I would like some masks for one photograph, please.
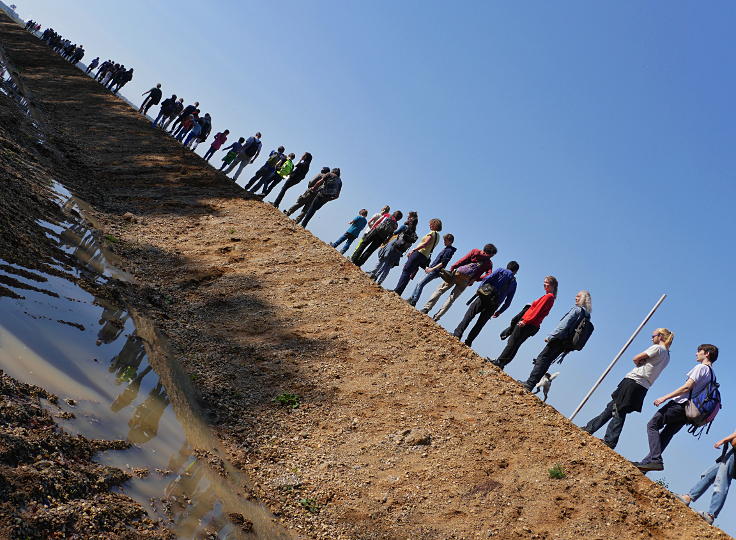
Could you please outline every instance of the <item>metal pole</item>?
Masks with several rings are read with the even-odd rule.
[[[663,294],[651,310],[611,362],[569,418],[573,420],[578,413],[611,370],[630,345],[647,322],[648,322],[655,312],[665,299],[667,295]]]

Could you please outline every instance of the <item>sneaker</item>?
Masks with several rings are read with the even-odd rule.
[[[715,519],[713,515],[704,511],[697,513],[710,525],[712,525]]]
[[[688,500],[685,496],[686,495],[676,494],[674,496],[687,506],[690,506],[692,500]]]
[[[660,471],[664,470],[663,462],[650,462],[646,463],[638,462],[632,462],[639,470],[643,472],[656,471]]]

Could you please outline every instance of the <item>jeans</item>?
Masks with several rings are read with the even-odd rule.
[[[167,119],[167,115],[163,112],[160,111],[155,119],[152,123],[152,127],[156,127],[158,124],[161,119],[162,124]]]
[[[196,134],[191,131],[190,131],[185,140],[184,145],[185,147],[189,147],[196,138],[199,137],[199,134]]]
[[[375,279],[376,283],[380,285],[385,279],[390,271],[393,267],[385,259],[383,260],[379,260],[374,270],[370,272],[370,276]]]
[[[431,272],[424,277],[416,286],[413,292],[408,301],[412,305],[416,305],[420,297],[424,287],[430,282],[439,277],[439,272]]]
[[[517,324],[509,337],[506,345],[496,361],[502,369],[512,361],[517,353],[521,345],[530,337],[534,336],[539,330],[539,326],[530,325],[518,326]]]
[[[248,155],[244,155],[238,154],[228,166],[225,170],[225,174],[227,174],[237,165],[239,165],[237,170],[233,176],[233,180],[237,181],[241,173],[247,165],[249,165],[253,157]]]
[[[647,433],[649,445],[649,454],[642,459],[641,463],[663,462],[662,453],[668,445],[672,438],[683,426],[687,424],[687,419],[685,413],[685,405],[671,400],[667,404],[654,414],[647,425]]]
[[[267,164],[262,165],[255,174],[247,183],[244,187],[245,190],[250,190],[252,186],[256,185],[256,183],[260,181],[267,180],[271,175],[275,173],[275,169]],[[232,163],[230,169],[233,165]]]
[[[342,242],[346,242],[344,246],[339,252],[344,255],[356,237],[346,232],[330,245],[334,248],[337,248]]]
[[[293,180],[287,180],[274,201],[273,200],[273,205],[278,208],[287,190],[300,182],[299,180]]]
[[[211,146],[206,152],[203,157],[206,160],[204,161],[209,161],[209,159],[213,156],[217,149],[216,149]]]
[[[534,366],[525,384],[526,388],[531,391],[549,369],[551,365],[563,351],[565,347],[565,341],[555,338],[550,338],[545,347],[535,360]]]
[[[249,182],[245,189],[255,193],[260,189],[261,189],[264,196],[268,194],[272,189],[271,185],[275,186],[281,179],[281,178],[274,170],[271,174],[261,177],[259,181],[250,187],[250,180]]]
[[[612,399],[606,406],[602,413],[589,421],[587,425],[583,428],[588,433],[593,434],[607,423],[608,425],[603,441],[607,445],[614,450],[617,444],[625,422],[626,413],[622,413],[615,410],[615,403]]]
[[[463,318],[455,329],[453,335],[460,340],[465,330],[477,314],[478,318],[465,341],[465,345],[472,346],[473,341],[479,334],[484,326],[495,312],[498,307],[498,301],[489,301],[484,295],[478,294],[470,304]]]
[[[443,281],[441,285],[437,288],[422,309],[423,313],[428,313],[434,306],[442,295],[451,289],[453,289],[448,298],[437,313],[432,318],[437,321],[447,312],[454,302],[464,291],[467,286],[467,283],[459,283],[454,285]]]
[[[723,462],[714,464],[701,474],[701,479],[690,490],[688,494],[693,501],[697,500],[707,489],[712,483],[713,491],[708,512],[716,518],[724,506],[725,502],[733,475],[734,467],[734,451],[732,448]]]
[[[297,218],[296,222],[301,224],[304,227],[306,227],[308,223],[317,211],[328,202],[332,199],[327,196],[322,195],[318,194],[314,198],[308,209],[302,218]]]
[[[407,261],[402,269],[402,273],[394,290],[397,294],[401,295],[411,279],[414,277],[419,268],[426,268],[429,261],[425,255],[417,252],[413,252],[408,257]]]

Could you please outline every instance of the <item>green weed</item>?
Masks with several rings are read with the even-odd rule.
[[[103,237],[110,243],[112,243],[114,244],[119,242],[120,240],[118,238],[111,234],[107,234]]]
[[[299,504],[306,510],[311,513],[316,513],[319,511],[320,507],[314,499],[310,498],[303,498],[299,500]]]
[[[301,401],[301,397],[297,395],[289,393],[282,393],[274,398],[273,401],[283,406],[293,409],[299,408]]]
[[[556,464],[548,470],[549,477],[552,479],[563,479],[567,476],[564,470],[561,465]]]

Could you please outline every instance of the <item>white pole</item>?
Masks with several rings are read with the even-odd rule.
[[[667,295],[663,294],[648,314],[634,332],[602,374],[569,418],[573,420],[578,413],[611,370],[642,329],[665,299]]]

